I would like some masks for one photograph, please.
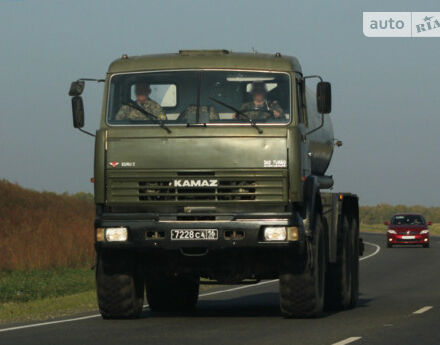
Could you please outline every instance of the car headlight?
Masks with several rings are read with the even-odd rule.
[[[429,232],[429,230],[427,229],[423,229],[425,230],[421,230],[420,233],[421,234],[428,234]]]
[[[106,228],[105,231],[105,239],[109,242],[117,242],[126,241],[128,237],[128,231],[126,227],[118,227],[114,228]]]
[[[390,234],[396,234],[398,233],[394,230],[388,230],[387,232]]]
[[[266,241],[282,241],[286,240],[287,235],[286,228],[287,227],[266,227],[264,230],[264,237]]]

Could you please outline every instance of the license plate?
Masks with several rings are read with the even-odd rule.
[[[402,239],[415,239],[415,236],[402,236]]]
[[[217,240],[218,238],[218,230],[216,229],[187,229],[183,230],[177,229],[173,229],[175,230],[171,230],[171,240]]]

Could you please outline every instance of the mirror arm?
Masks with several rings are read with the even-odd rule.
[[[84,133],[93,137],[96,137],[96,135],[92,133],[87,131],[80,128],[78,128],[78,130]]]
[[[321,76],[317,75],[307,75],[309,76],[304,76],[303,79],[318,78],[322,83],[323,81],[323,80]]]
[[[312,130],[306,133],[305,136],[307,136],[322,128],[324,125],[324,115],[322,112],[321,117],[321,124],[319,126]],[[321,76],[317,75],[307,75],[309,76],[304,76],[303,79],[318,78],[322,83],[323,81],[323,80]]]
[[[101,82],[105,82],[105,79],[89,78],[81,78],[77,80],[80,81],[88,81]]]
[[[322,112],[321,117],[321,124],[317,127],[310,131],[305,134],[305,136],[307,136],[322,128],[324,125],[324,115]]]

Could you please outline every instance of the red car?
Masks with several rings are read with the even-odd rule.
[[[387,245],[390,249],[395,244],[420,244],[424,247],[428,249],[430,244],[429,239],[429,232],[428,225],[433,224],[430,222],[426,222],[423,216],[419,214],[397,214],[392,217],[390,222],[384,222],[388,226],[387,235]]]

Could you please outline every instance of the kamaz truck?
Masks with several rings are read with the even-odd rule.
[[[84,130],[84,108],[81,96],[87,79],[75,80],[70,87],[74,127],[95,137],[94,171],[96,274],[97,297],[103,318],[136,318],[142,313],[145,295],[151,311],[178,311],[195,309],[198,300],[199,285],[205,283],[232,284],[249,284],[269,279],[279,279],[280,310],[286,318],[318,317],[326,310],[354,308],[358,300],[359,278],[359,258],[363,249],[359,234],[358,198],[355,194],[330,192],[334,179],[326,174],[334,149],[340,142],[335,140],[329,114],[331,110],[331,85],[316,75],[304,75],[298,59],[280,54],[238,53],[223,50],[182,50],[177,53],[139,56],[123,56],[111,63],[105,79],[94,80],[105,84],[100,126],[95,134]],[[316,86],[316,95],[310,89]]]

